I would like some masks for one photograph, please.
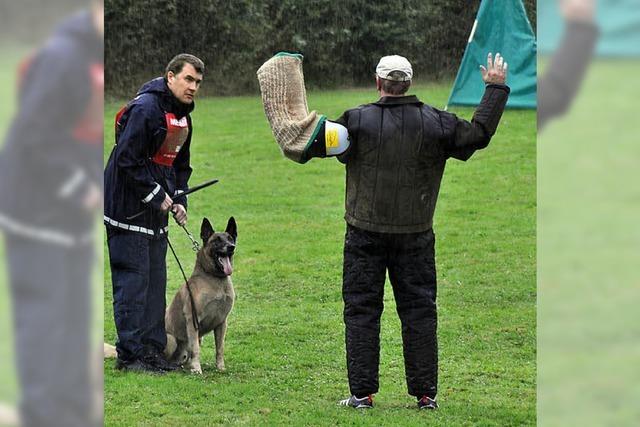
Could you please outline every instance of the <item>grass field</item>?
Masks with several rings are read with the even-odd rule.
[[[640,356],[638,313],[638,251],[640,240],[638,225],[640,210],[638,184],[638,122],[636,108],[640,87],[634,77],[640,72],[640,60],[600,60],[591,64],[581,90],[568,114],[552,123],[539,135],[538,224],[538,282],[539,421],[544,425],[636,426],[640,417],[640,372],[637,367]]]
[[[15,375],[14,358],[12,349],[13,333],[11,318],[11,309],[4,258],[4,244],[2,232],[0,235],[0,403],[5,402],[13,403],[17,401],[17,383]],[[0,43],[0,50],[3,54],[0,60],[0,149],[3,144],[15,110],[16,102],[15,84],[16,80],[16,66],[29,49],[24,46],[15,46]]]
[[[445,174],[435,221],[439,277],[440,411],[420,414],[406,392],[399,321],[389,286],[386,291],[381,340],[381,386],[374,410],[363,413],[335,406],[338,399],[348,395],[342,318],[341,271],[344,224],[344,168],[334,159],[316,159],[303,166],[284,159],[272,138],[258,97],[199,99],[194,115],[195,133],[192,149],[192,184],[218,177],[221,183],[190,198],[189,228],[195,234],[204,215],[220,230],[232,214],[238,222],[239,234],[233,279],[238,297],[229,321],[226,350],[226,372],[215,371],[212,336],[203,341],[203,377],[179,373],[158,377],[118,373],[112,360],[105,363],[105,425],[206,425],[229,424],[264,425],[443,425],[534,425],[536,417],[535,252],[535,113],[531,111],[508,111],[491,146],[465,163],[452,161]],[[353,106],[373,100],[377,94],[370,90],[346,90],[309,94],[309,105],[333,118]],[[105,341],[115,342],[109,267],[105,264]],[[426,101],[442,107],[449,92],[446,85],[420,85],[413,91]],[[171,236],[188,271],[192,269],[194,256],[184,235],[174,226]],[[112,118],[123,102],[112,102],[105,106],[105,159],[111,149],[113,138]],[[168,258],[168,298],[172,297],[182,280],[175,262]],[[470,118],[472,110],[461,110],[460,115]]]

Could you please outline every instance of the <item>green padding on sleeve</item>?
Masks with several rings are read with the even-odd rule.
[[[309,149],[313,143],[317,136],[324,123],[328,118],[322,114],[319,121],[305,147],[301,157],[301,163],[306,163],[310,158],[308,154]]]
[[[303,55],[286,52],[280,52],[273,56],[275,57],[288,56],[297,58],[301,60],[303,60]]]

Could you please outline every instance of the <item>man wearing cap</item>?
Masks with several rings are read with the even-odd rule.
[[[452,157],[466,162],[476,150],[486,147],[495,132],[510,91],[505,84],[507,64],[498,53],[493,61],[489,53],[487,67],[481,66],[481,74],[487,88],[471,122],[424,104],[415,95],[405,95],[410,86],[413,73],[408,59],[396,55],[382,57],[376,69],[376,87],[380,94],[378,101],[346,111],[336,122],[347,128],[351,147],[337,159],[346,164],[346,232],[344,249],[343,292],[348,375],[351,397],[339,403],[343,405],[358,408],[373,407],[372,395],[378,391],[379,345],[380,319],[383,309],[383,292],[387,270],[392,287],[401,323],[406,377],[409,395],[417,397],[419,409],[435,409],[438,373],[435,244],[432,221],[440,185],[447,159]]]
[[[435,409],[438,373],[435,252],[432,223],[438,192],[446,161],[450,157],[465,161],[478,149],[486,148],[495,132],[508,98],[509,88],[505,85],[507,64],[497,53],[494,62],[488,54],[487,67],[481,66],[481,74],[487,89],[470,123],[422,103],[416,96],[405,96],[414,73],[408,59],[396,55],[383,57],[377,66],[376,87],[380,94],[378,101],[346,111],[339,119],[332,121],[314,111],[308,111],[302,68],[302,55],[280,52],[263,64],[257,71],[265,113],[277,143],[285,156],[300,164],[316,157],[336,157],[346,165],[346,231],[344,251],[343,290],[348,375],[351,395],[339,404],[356,408],[372,408],[372,395],[378,391],[379,339],[385,277],[388,270],[401,321],[408,394],[417,397],[419,409]]]

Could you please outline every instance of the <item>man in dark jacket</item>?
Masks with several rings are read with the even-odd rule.
[[[346,217],[347,227],[344,250],[343,291],[348,375],[351,397],[339,403],[360,409],[373,407],[372,395],[378,391],[379,343],[380,319],[383,309],[383,289],[387,269],[401,320],[406,379],[409,394],[416,397],[419,409],[435,409],[438,371],[436,294],[435,243],[432,222],[441,180],[447,159],[451,157],[462,160],[468,160],[475,151],[486,147],[495,132],[508,98],[509,89],[505,84],[507,64],[497,53],[494,61],[489,53],[487,68],[481,66],[482,78],[488,86],[471,122],[466,121],[422,103],[416,96],[404,96],[411,82],[413,72],[410,64],[405,58],[395,55],[381,58],[376,70],[376,84],[381,97],[377,102],[346,111],[337,121],[348,129],[351,145],[347,153],[338,158],[346,165]]]
[[[164,322],[166,283],[166,259],[168,223],[168,211],[172,211],[177,222],[182,225],[186,222],[187,199],[179,193],[186,191],[191,173],[190,160],[190,148],[192,129],[190,114],[194,108],[194,99],[203,78],[204,66],[202,61],[193,55],[181,54],[173,58],[167,66],[165,75],[145,83],[136,96],[116,117],[116,144],[105,168],[105,206],[104,221],[106,225],[112,277],[115,322],[118,334],[117,348],[119,369],[159,372],[176,369],[161,356],[167,341]],[[146,208],[145,213],[135,218],[130,217]]]

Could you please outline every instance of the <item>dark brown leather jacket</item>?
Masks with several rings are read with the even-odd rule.
[[[471,122],[460,119],[453,114],[438,110],[419,101],[416,96],[384,97],[374,103],[364,105],[347,111],[336,121],[347,127],[351,141],[350,150],[338,159],[346,164],[346,222],[354,226],[369,231],[388,233],[409,233],[426,231],[431,228],[438,194],[446,160],[451,157],[466,161],[478,149],[486,147],[495,132],[508,97],[509,87],[502,85],[488,85]]]

